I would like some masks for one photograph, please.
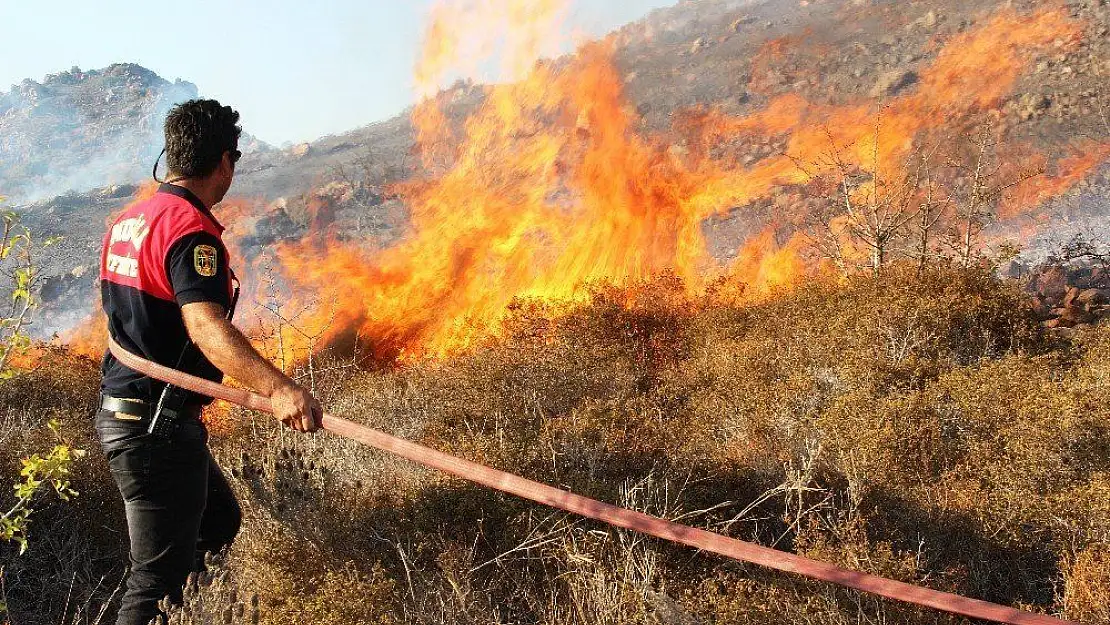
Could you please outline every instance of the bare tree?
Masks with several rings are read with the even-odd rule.
[[[942,187],[938,179],[934,160],[938,146],[934,144],[932,148],[919,150],[911,158],[916,164],[921,177],[921,183],[919,189],[919,198],[915,216],[907,225],[913,230],[908,236],[907,256],[917,263],[919,272],[938,256],[936,238],[945,218],[951,214],[953,203],[952,197]]]
[[[870,159],[869,169],[844,158],[843,153],[848,146],[836,146],[831,130],[825,129],[831,147],[821,162],[811,165],[794,162],[814,181],[823,179],[835,185],[833,214],[820,217],[820,233],[816,241],[819,250],[845,271],[864,267],[876,275],[897,256],[900,244],[909,237],[911,224],[918,224],[926,253],[930,247],[930,239],[941,215],[938,210],[939,202],[930,202],[927,207],[921,198],[923,188],[931,183],[931,154],[919,151],[908,161],[909,167],[890,167],[880,153],[881,116],[877,116]],[[858,257],[860,251],[866,252],[866,260],[860,263]]]
[[[1088,233],[1078,233],[1060,247],[1054,255],[1060,260],[1066,263],[1078,261],[1094,264],[1110,269],[1110,244]]]
[[[1044,174],[1043,165],[1021,172],[1012,177],[1004,175],[1004,167],[998,155],[994,128],[992,124],[986,123],[973,135],[967,136],[971,149],[969,155],[950,158],[949,165],[954,172],[953,194],[955,199],[954,206],[954,221],[948,242],[959,262],[965,266],[971,266],[978,257],[982,233],[994,220],[998,203],[1008,191],[1033,178]]]

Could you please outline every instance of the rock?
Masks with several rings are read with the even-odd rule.
[[[1063,307],[1067,309],[1075,306],[1076,300],[1080,293],[1080,290],[1076,287],[1069,287],[1065,294],[1063,302]]]
[[[1084,306],[1090,307],[1101,306],[1110,303],[1110,290],[1094,289],[1088,289],[1079,293],[1075,298],[1075,303]]]
[[[1066,340],[1071,340],[1075,338],[1077,334],[1077,330],[1070,328],[1056,328],[1052,333],[1057,337]]]
[[[742,31],[744,26],[750,25],[756,21],[755,18],[749,15],[742,15],[731,23],[730,27],[730,31],[738,33]]]
[[[198,91],[191,83],[172,83],[137,65],[117,64],[101,70],[71,71],[48,75],[42,84],[27,79],[0,96],[0,191],[14,203],[32,202],[61,195],[67,192],[132,182],[149,177],[151,166],[162,144],[162,123],[170,103],[197,98]]]
[[[1057,303],[1062,301],[1067,291],[1068,286],[1068,277],[1066,271],[1057,264],[1039,273],[1034,282],[1036,292],[1040,294],[1047,302],[1053,303]]]
[[[1089,281],[1090,287],[1097,288],[1110,289],[1110,269],[1103,267],[1095,267],[1092,271]]]
[[[931,10],[924,16],[919,20],[919,24],[923,27],[927,29],[931,29],[935,27],[939,20],[938,16],[936,12]]]
[[[1017,260],[1012,260],[1008,265],[1006,269],[1003,273],[1004,276],[1011,279],[1017,279],[1027,274],[1029,270],[1029,267],[1023,263]]]
[[[1096,322],[1096,317],[1085,310],[1077,308],[1068,308],[1059,318],[1060,325],[1068,327],[1073,327],[1077,325]]]
[[[1028,121],[1041,116],[1050,108],[1052,101],[1047,95],[1041,94],[1026,93],[1021,96],[1018,101],[1018,115],[1024,121]]]
[[[312,146],[308,143],[303,143],[289,148],[290,155],[296,158],[302,158],[308,155],[312,152]]]
[[[894,95],[909,86],[915,84],[918,80],[918,74],[911,70],[895,70],[882,74],[876,84],[871,91],[871,97],[875,98]]]
[[[1031,310],[1038,319],[1045,320],[1051,316],[1051,311],[1043,300],[1039,298],[1034,298],[1030,305]]]
[[[695,40],[690,49],[690,54],[695,54],[708,47],[708,43],[704,37],[701,37]]]

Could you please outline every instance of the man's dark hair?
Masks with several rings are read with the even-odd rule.
[[[235,152],[242,129],[238,124],[240,114],[228,106],[223,106],[216,100],[197,100],[186,101],[172,108],[166,119],[164,129],[167,164],[172,175],[188,178],[203,178],[216,170],[225,152]]]

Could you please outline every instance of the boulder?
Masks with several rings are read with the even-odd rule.
[[[1089,280],[1089,285],[1093,288],[1110,289],[1110,269],[1103,267],[1095,267],[1092,270]]]
[[[742,15],[732,22],[730,26],[730,31],[737,33],[742,32],[745,26],[752,24],[756,21],[755,18],[749,15]]]
[[[1066,292],[1064,297],[1063,304],[1064,308],[1071,308],[1076,305],[1076,301],[1081,292],[1079,288],[1075,287],[1069,287]]]
[[[911,70],[899,69],[882,74],[872,90],[870,96],[876,98],[894,95],[917,82],[919,78],[917,73]]]
[[[1024,121],[1032,120],[1041,116],[1050,108],[1052,101],[1047,95],[1041,94],[1025,93],[1019,99],[1017,103],[1018,116]]]
[[[1054,265],[1041,272],[1036,278],[1034,282],[1034,289],[1039,294],[1047,301],[1051,303],[1057,303],[1062,301],[1068,289],[1068,278],[1066,270],[1058,265]]]
[[[1029,271],[1029,267],[1025,264],[1017,260],[1012,260],[1002,274],[1009,279],[1016,279],[1026,275]]]
[[[1044,300],[1038,297],[1034,297],[1031,303],[1031,309],[1033,313],[1037,318],[1042,320],[1047,319],[1051,316],[1051,311],[1046,304]]]
[[[1093,323],[1098,319],[1091,313],[1079,308],[1068,308],[1059,318],[1060,325],[1068,327],[1073,327],[1077,325]]]
[[[1066,340],[1071,340],[1075,338],[1077,334],[1076,329],[1063,327],[1054,330],[1053,333],[1056,337]]]
[[[1096,289],[1088,289],[1078,293],[1074,300],[1075,303],[1086,307],[1093,307],[1102,306],[1110,302],[1110,290]]]

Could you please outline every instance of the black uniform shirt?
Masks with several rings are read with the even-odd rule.
[[[101,262],[101,287],[103,308],[107,316],[110,335],[125,349],[154,362],[214,381],[222,381],[222,373],[193,346],[184,351],[188,338],[181,313],[181,306],[197,302],[215,302],[229,310],[232,306],[234,276],[229,266],[228,252],[222,240],[223,227],[197,197],[185,188],[163,183],[154,196],[131,206],[113,223],[105,238]],[[166,385],[123,366],[108,352],[102,363],[102,392],[115,397],[140,399],[154,403]],[[207,403],[211,399],[194,394],[189,403]]]

